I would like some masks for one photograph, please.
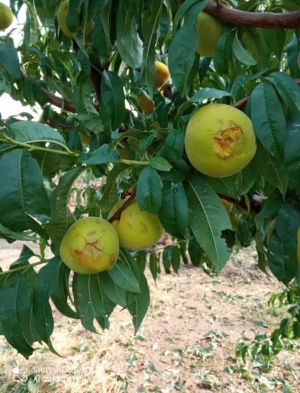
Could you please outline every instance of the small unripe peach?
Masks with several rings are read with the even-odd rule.
[[[223,23],[215,17],[204,12],[200,12],[198,16],[198,21],[197,28],[199,40],[198,46],[196,50],[200,56],[213,57],[215,53],[216,44],[219,38],[222,34],[224,29]]]
[[[159,89],[164,85],[165,85],[169,78],[170,78],[170,74],[168,66],[161,62],[157,61],[155,62],[156,72],[156,77],[154,85],[157,88],[155,89]]]

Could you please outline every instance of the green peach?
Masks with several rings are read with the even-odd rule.
[[[216,44],[219,38],[222,34],[224,29],[223,23],[215,17],[204,12],[200,12],[198,16],[198,21],[197,28],[199,40],[198,46],[196,50],[200,56],[213,57],[215,53]]]

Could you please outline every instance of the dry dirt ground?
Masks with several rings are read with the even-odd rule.
[[[271,292],[280,292],[283,288],[277,281],[260,273],[255,266],[256,260],[255,252],[250,248],[236,254],[218,277],[210,277],[199,268],[182,266],[178,274],[162,274],[155,284],[148,273],[151,296],[149,311],[138,333],[135,337],[129,312],[117,308],[112,315],[110,329],[97,335],[86,331],[77,320],[71,320],[54,311],[55,325],[52,343],[62,357],[52,354],[45,346],[37,345],[34,355],[27,361],[7,344],[4,338],[0,338],[0,392],[25,393],[29,392],[56,393],[125,393],[150,392],[173,393],[181,391],[186,393],[216,391],[224,393],[279,392],[300,393],[300,346],[296,344],[295,350],[281,353],[274,361],[271,371],[263,372],[261,364],[249,361],[245,364],[235,357],[235,346],[240,340],[249,341],[257,334],[266,334],[278,326],[282,316],[276,317],[267,303]],[[22,244],[17,242],[10,245],[0,240],[0,266],[6,267],[19,256]],[[17,382],[22,377],[26,382]]]

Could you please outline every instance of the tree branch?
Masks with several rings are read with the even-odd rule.
[[[62,98],[57,96],[53,93],[44,88],[41,88],[41,91],[45,94],[47,98],[49,103],[55,106],[64,110],[72,113],[76,113],[76,110],[74,105],[74,101],[70,100],[65,100]],[[28,76],[21,68],[21,76],[23,80],[27,78]],[[93,102],[91,102],[97,111],[98,109],[98,105]]]
[[[129,206],[133,199],[135,199],[136,195],[136,191],[135,189],[123,205],[110,217],[107,221],[111,223],[116,220],[119,220],[122,212]]]
[[[300,28],[300,11],[287,12],[283,13],[261,12],[251,12],[238,10],[217,2],[209,1],[204,11],[224,21],[229,22],[233,24],[238,26],[251,27],[259,27],[267,29],[296,29]]]

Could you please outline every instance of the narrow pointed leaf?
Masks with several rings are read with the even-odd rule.
[[[120,287],[130,292],[140,292],[140,288],[138,279],[130,268],[126,266],[119,262],[117,262],[112,270],[109,270],[108,273],[112,280]]]
[[[205,181],[200,176],[194,175],[188,182],[186,189],[187,198],[189,202],[189,221],[193,234],[214,265],[215,269],[219,272],[225,265],[229,257],[229,253],[224,239],[221,239],[221,231],[232,227],[227,213],[220,199]]]
[[[145,210],[151,213],[157,214],[160,208],[162,199],[162,188],[160,178],[156,170],[150,166],[145,168],[144,168],[140,174],[137,184],[137,200],[139,207],[142,211]]]
[[[147,312],[149,306],[150,300],[150,296],[149,289],[146,277],[143,275],[141,275],[140,285],[141,291],[141,293],[136,295],[134,299],[128,307],[127,306],[128,310],[132,316],[133,323],[135,330],[135,334],[136,334],[141,325],[142,322]]]
[[[32,227],[32,220],[31,216],[44,220],[50,217],[50,208],[48,196],[44,186],[43,181],[39,167],[37,163],[26,150],[17,149],[3,155],[0,159],[0,177],[1,181],[0,194],[0,223],[12,231],[21,232]]]
[[[188,203],[183,185],[180,183],[172,183],[165,180],[162,192],[162,202],[161,207],[159,213],[159,219],[166,231],[172,235],[172,236],[182,238],[186,230],[188,221]]]
[[[33,319],[34,327],[40,339],[49,345],[54,326],[52,311],[49,301],[50,297],[54,294],[58,284],[60,268],[62,262],[60,257],[53,257],[38,273],[33,289]]]
[[[267,82],[263,82],[256,86],[251,95],[251,117],[256,135],[262,144],[270,154],[276,158],[278,162],[281,162],[283,158],[285,135],[286,135],[286,122],[282,107],[275,90],[271,84]]]

